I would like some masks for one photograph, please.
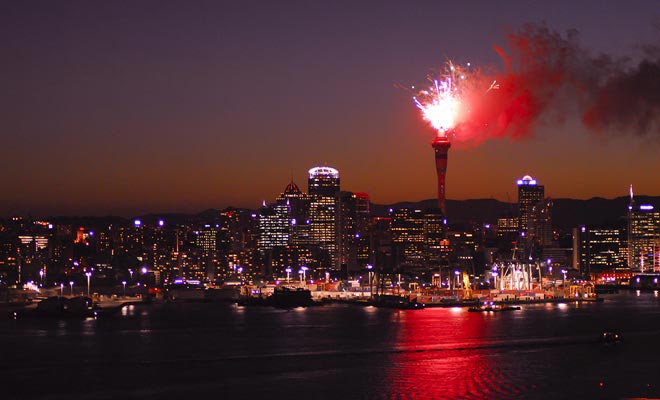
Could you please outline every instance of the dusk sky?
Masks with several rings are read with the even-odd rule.
[[[435,133],[413,105],[410,93],[397,87],[424,84],[426,76],[450,59],[458,63],[503,67],[493,45],[506,46],[507,35],[528,23],[541,24],[560,33],[576,28],[581,46],[595,55],[630,56],[632,66],[643,58],[643,45],[660,45],[660,8],[657,1],[385,1],[5,1],[0,4],[0,85],[1,179],[0,214],[134,215],[147,212],[192,212],[229,206],[257,208],[263,199],[271,203],[292,178],[306,192],[308,168],[325,164],[340,170],[342,189],[369,193],[373,202],[381,204],[434,198],[436,187],[432,142]],[[556,198],[616,197],[626,195],[631,183],[639,194],[660,195],[660,133],[656,126],[644,135],[628,130],[589,131],[569,101],[563,103],[564,114],[546,113],[533,125],[533,136],[518,140],[494,139],[475,146],[454,144],[449,154],[447,193],[448,199],[493,198],[516,201],[516,179],[529,173],[546,186],[546,195]]]

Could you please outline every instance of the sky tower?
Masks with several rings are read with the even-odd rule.
[[[438,208],[441,209],[443,216],[446,216],[446,186],[445,182],[446,176],[448,152],[451,146],[451,144],[446,135],[438,135],[432,143],[435,153],[435,160],[437,176],[438,195],[437,199],[438,203]]]
[[[418,109],[422,111],[423,118],[430,123],[437,132],[436,138],[431,144],[435,152],[438,192],[438,207],[442,212],[443,216],[446,216],[446,187],[445,183],[448,151],[451,146],[448,136],[455,133],[458,114],[461,102],[453,84],[458,72],[450,62],[448,74],[441,79],[433,81],[433,86],[420,92],[413,100]]]

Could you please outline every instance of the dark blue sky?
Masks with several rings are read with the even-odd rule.
[[[653,1],[460,1],[230,1],[111,1],[32,1],[0,3],[0,131],[2,136],[0,216],[16,213],[129,214],[151,211],[192,211],[229,205],[255,207],[264,199],[271,201],[292,178],[306,189],[306,170],[323,163],[340,169],[343,189],[368,192],[376,203],[432,198],[436,193],[431,143],[434,133],[421,119],[408,94],[394,85],[422,84],[428,72],[450,59],[460,63],[501,66],[492,45],[504,45],[508,34],[531,22],[562,32],[573,27],[579,31],[582,45],[593,52],[641,57],[640,44],[659,44],[660,7]],[[493,140],[472,148],[455,147],[450,151],[447,194],[450,199],[494,197],[502,200],[515,199],[515,179],[526,174],[534,175],[552,197],[613,197],[626,194],[631,182],[639,193],[660,195],[658,140],[627,135],[594,135],[585,131],[570,112],[561,125],[552,117],[539,124],[533,137],[519,142]]]

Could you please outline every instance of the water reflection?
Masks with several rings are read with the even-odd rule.
[[[434,309],[422,311],[408,311],[398,317],[398,334],[396,341],[399,352],[392,354],[387,369],[385,384],[389,385],[388,392],[396,397],[421,398],[459,398],[463,399],[478,398],[500,398],[515,397],[525,388],[520,385],[511,385],[506,382],[516,381],[508,378],[509,370],[502,368],[485,352],[480,348],[489,345],[483,336],[489,329],[493,315],[481,314],[471,315],[464,309]]]

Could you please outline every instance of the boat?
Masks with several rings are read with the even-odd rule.
[[[273,294],[267,299],[269,304],[275,307],[285,308],[304,307],[315,305],[315,302],[312,300],[311,291],[307,289],[302,288],[290,289],[286,287],[281,287],[274,290]]]
[[[372,305],[378,307],[401,309],[408,309],[412,310],[417,309],[423,309],[425,306],[425,304],[417,302],[416,298],[412,299],[406,296],[406,297],[395,295],[376,295],[371,302]]]
[[[310,290],[301,288],[295,288],[279,287],[274,290],[273,294],[268,297],[264,297],[244,296],[237,301],[238,306],[271,306],[281,308],[305,307],[323,304],[313,301]]]
[[[519,310],[522,308],[518,306],[506,306],[499,303],[490,302],[486,302],[482,305],[468,308],[468,312],[497,312],[510,311]]]
[[[91,298],[80,296],[69,298],[53,296],[44,299],[39,302],[34,309],[24,309],[13,312],[13,319],[34,317],[43,318],[96,318],[99,314],[99,309],[94,304]]]
[[[610,344],[613,343],[617,343],[621,341],[621,336],[618,332],[614,331],[604,331],[600,337],[601,342]]]

